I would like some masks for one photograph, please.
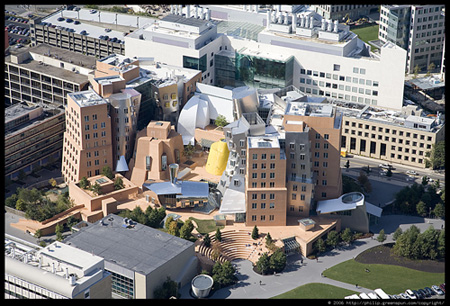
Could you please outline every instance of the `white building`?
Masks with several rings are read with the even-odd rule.
[[[164,63],[202,70],[202,83],[218,84],[218,80],[226,71],[229,79],[236,80],[235,86],[245,85],[257,88],[280,88],[293,85],[309,95],[323,96],[392,109],[401,109],[403,100],[403,92],[406,57],[406,51],[392,43],[387,43],[382,46],[379,54],[370,53],[370,48],[345,26],[335,21],[323,19],[320,15],[308,10],[300,13],[290,13],[277,10],[249,11],[248,14],[266,14],[266,28],[259,32],[255,41],[230,34],[217,33],[217,21],[209,20],[211,14],[208,8],[196,18],[193,12],[202,10],[188,5],[183,9],[184,17],[180,8],[174,10],[174,14],[166,16],[159,22],[144,27],[125,37],[126,43],[125,54],[130,57],[143,56],[150,50],[157,61]],[[226,14],[234,14],[231,8]],[[244,13],[241,9],[238,14]]]
[[[104,269],[104,259],[100,257],[90,253],[59,242],[55,242],[42,249],[19,240],[5,237],[5,299],[72,299],[111,298],[111,274]]]

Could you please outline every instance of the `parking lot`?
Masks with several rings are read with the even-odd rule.
[[[14,46],[18,48],[28,44],[30,41],[30,33],[29,20],[36,16],[32,14],[28,14],[31,16],[21,17],[23,16],[17,16],[16,12],[5,10],[5,28],[8,32],[9,42],[10,46]]]

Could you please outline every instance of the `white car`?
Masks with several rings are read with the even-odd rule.
[[[390,165],[386,164],[379,164],[379,168],[383,168],[388,169],[390,168]]]
[[[440,295],[444,295],[444,292],[436,285],[432,285],[431,288],[435,293],[436,291],[436,294]]]
[[[418,173],[416,171],[412,170],[408,170],[407,172],[406,170],[406,174],[413,175],[417,175]]]
[[[415,177],[410,175],[409,174],[406,178],[407,181],[414,181],[415,179]]]
[[[417,299],[417,298],[413,292],[411,291],[413,290],[407,289],[405,292],[406,295],[411,299]]]

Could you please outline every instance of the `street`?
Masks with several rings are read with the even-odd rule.
[[[404,183],[404,186],[411,185],[415,182],[420,184],[424,175],[431,178],[435,181],[439,179],[441,189],[445,186],[445,172],[439,173],[428,168],[422,169],[388,162],[376,159],[354,155],[347,155],[347,158],[341,157],[341,166],[343,174],[347,174],[345,166],[347,159],[350,163],[349,169],[350,174],[356,172],[358,177],[360,171],[367,167],[369,165],[371,171],[370,174],[369,179],[378,178],[382,181]],[[392,176],[390,180],[385,176],[380,175],[381,168],[378,166],[383,163],[392,164],[396,170],[392,170]],[[409,170],[413,170],[417,172],[416,179],[411,181],[407,181],[408,174],[405,172]]]

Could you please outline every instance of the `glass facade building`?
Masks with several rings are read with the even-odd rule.
[[[244,53],[245,49],[233,53],[225,51],[215,55],[215,75],[216,81],[215,85],[219,87],[230,86],[234,87],[247,86],[258,89],[283,88],[293,84],[293,69],[294,57],[290,56],[287,60],[279,60],[267,58],[259,56],[251,55]]]

